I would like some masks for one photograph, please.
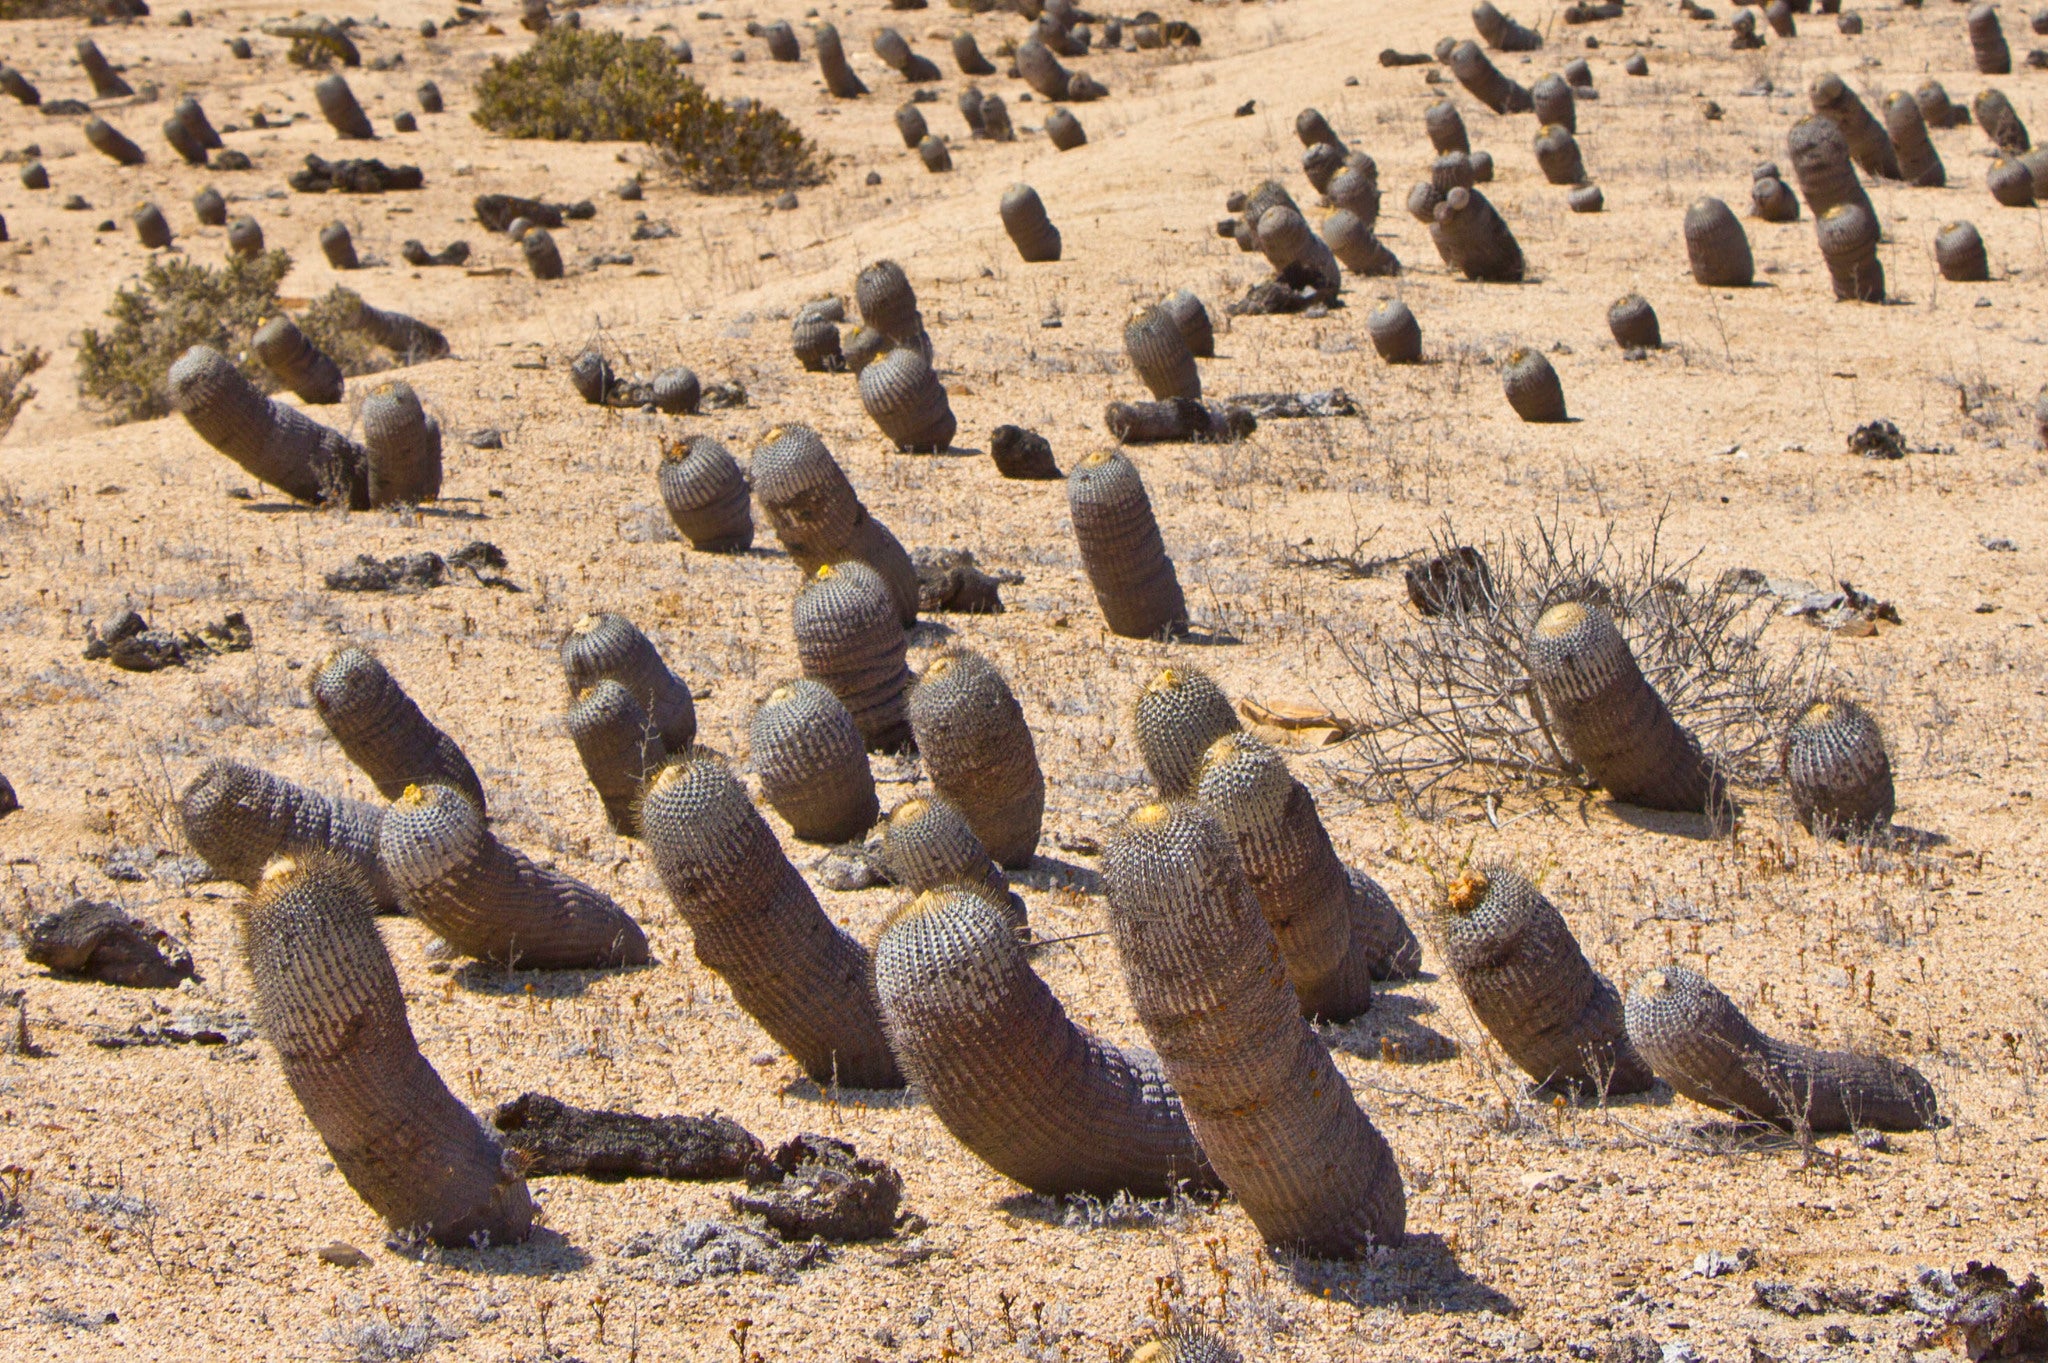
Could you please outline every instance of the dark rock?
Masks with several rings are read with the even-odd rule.
[[[144,618],[132,608],[124,608],[99,625],[87,624],[87,642],[83,655],[87,660],[101,660],[107,658],[114,644],[144,632],[149,628]]]
[[[1380,64],[1384,67],[1397,67],[1429,64],[1434,60],[1429,54],[1419,53],[1405,53],[1390,48],[1383,49],[1378,58]]]
[[[143,920],[132,918],[115,905],[80,898],[62,911],[30,921],[23,950],[25,958],[61,974],[83,976],[106,983],[139,988],[170,988],[195,974],[189,950],[165,931]]]
[[[1448,614],[1480,613],[1488,609],[1494,598],[1494,586],[1487,563],[1479,551],[1469,546],[1457,546],[1405,570],[1405,581],[1410,601],[1421,615],[1433,617]]]
[[[902,1177],[882,1160],[859,1156],[851,1144],[822,1135],[804,1134],[780,1146],[771,1161],[764,1162],[748,1172],[749,1191],[730,1196],[735,1211],[761,1216],[785,1241],[801,1241],[815,1238],[838,1242],[884,1238],[892,1235],[902,1191]]]
[[[1055,462],[1049,441],[1037,433],[1015,425],[1005,424],[994,429],[991,438],[991,455],[1001,475],[1008,479],[1039,480],[1058,479],[1063,476]]]
[[[1004,607],[998,592],[1005,581],[1022,581],[1015,573],[992,577],[980,569],[972,552],[964,549],[919,549],[912,555],[919,582],[919,609],[926,612],[1003,613]]]
[[[305,159],[305,169],[292,174],[288,181],[293,190],[304,193],[322,193],[332,191],[360,194],[377,194],[393,191],[417,190],[423,187],[424,177],[419,167],[405,165],[390,167],[375,159],[348,159],[330,162],[310,153]]]
[[[369,555],[358,555],[354,560],[326,573],[323,580],[329,590],[351,592],[404,592],[421,591],[442,585],[445,579],[445,561],[436,553],[425,551],[398,555],[388,559],[379,560]]]
[[[570,204],[555,204],[504,194],[487,194],[476,197],[473,206],[479,222],[492,232],[504,232],[516,218],[525,218],[536,225],[559,230],[567,220],[583,220],[595,217],[595,205],[588,200]]]
[[[109,646],[108,660],[115,666],[128,671],[151,672],[183,664],[186,660],[186,652],[179,637],[165,630],[148,629],[126,637]]]
[[[19,809],[20,805],[16,792],[4,774],[0,774],[0,818]]]
[[[253,169],[253,162],[247,154],[238,150],[225,148],[213,151],[209,160],[209,167],[216,171],[247,171]]]
[[[2016,1286],[2000,1266],[1972,1261],[1951,1279],[1956,1299],[1945,1311],[1943,1325],[1935,1337],[1975,1363],[1985,1358],[2037,1354],[2048,1348],[2048,1311],[2044,1311],[2042,1283],[2032,1274]]]
[[[1899,428],[1890,420],[1878,419],[1856,427],[1849,436],[1847,443],[1850,451],[1870,458],[1903,459],[1908,451]]]
[[[470,433],[466,439],[471,448],[482,450],[498,450],[504,447],[503,432],[498,428],[481,428]]]
[[[715,1116],[650,1116],[612,1111],[579,1109],[544,1094],[529,1092],[497,1107],[492,1120],[507,1144],[528,1157],[528,1175],[580,1174],[602,1178],[651,1177],[678,1179],[715,1179],[739,1177],[764,1157],[761,1143],[732,1120]]]
[[[116,1050],[133,1047],[191,1044],[205,1046],[238,1045],[255,1037],[255,1027],[245,1016],[231,1011],[200,1008],[188,1008],[173,1012],[158,1012],[137,1021],[124,1030],[102,1032],[92,1038],[92,1044],[104,1049]]]
[[[417,267],[462,266],[470,257],[471,249],[467,241],[457,240],[438,252],[430,252],[419,240],[409,239],[402,244],[400,255],[409,264]]]

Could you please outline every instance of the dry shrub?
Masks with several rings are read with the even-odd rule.
[[[261,322],[278,311],[278,285],[291,267],[290,256],[281,250],[252,259],[233,259],[218,270],[185,259],[152,260],[137,287],[119,289],[107,313],[114,325],[104,332],[89,327],[81,335],[79,359],[80,395],[109,411],[116,423],[161,417],[172,410],[163,383],[170,365],[192,345],[206,344],[231,357],[251,380],[267,391],[277,386],[247,348]]]
[[[819,183],[824,177],[819,155],[813,144],[776,109],[750,100],[730,102],[714,99],[692,82],[656,119],[650,143],[698,191],[710,193],[791,188]]]
[[[658,117],[695,85],[679,71],[673,55],[661,39],[629,39],[614,31],[551,26],[526,51],[510,59],[496,58],[477,80],[475,120],[486,129],[517,138],[586,141],[643,141],[651,137]]]
[[[0,437],[4,437],[24,406],[36,396],[37,389],[24,381],[47,362],[47,353],[38,348],[31,347],[16,355],[0,357]]]
[[[1698,555],[1674,562],[1665,557],[1657,533],[1634,552],[1616,546],[1612,522],[1589,540],[1539,520],[1532,535],[1478,545],[1490,565],[1494,589],[1489,597],[1416,622],[1402,634],[1338,640],[1366,697],[1350,760],[1337,773],[1372,794],[1428,816],[1470,799],[1579,783],[1582,773],[1550,732],[1526,662],[1524,639],[1537,617],[1564,600],[1597,602],[1613,616],[1644,671],[1676,716],[1738,783],[1761,787],[1776,781],[1776,742],[1792,716],[1814,690],[1821,652],[1809,643],[1776,658],[1760,644],[1776,600],[1758,586],[1733,582],[1697,583],[1688,579]],[[1448,524],[1431,552],[1445,552],[1459,543]]]
[[[338,284],[312,303],[294,319],[302,333],[322,352],[334,360],[345,377],[354,377],[388,368],[391,363],[389,355],[360,331],[354,323],[362,303],[361,296]]]
[[[118,20],[140,16],[140,12],[120,0],[0,0],[0,21],[64,18],[107,19]]]

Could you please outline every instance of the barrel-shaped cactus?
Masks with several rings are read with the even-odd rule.
[[[1904,91],[1893,91],[1884,98],[1883,105],[1885,126],[1897,158],[1900,177],[1908,184],[1921,187],[1942,187],[1946,182],[1945,167],[1928,134],[1928,127],[1921,108],[1912,95]]]
[[[363,436],[368,458],[369,500],[373,507],[429,502],[439,499],[443,475],[441,426],[437,418],[426,412],[415,390],[401,379],[379,384],[364,401],[361,412]]]
[[[113,67],[91,38],[80,38],[75,41],[74,51],[78,64],[86,73],[93,87],[95,99],[125,98],[134,94],[134,90]]]
[[[123,166],[143,165],[146,159],[145,153],[128,137],[103,119],[95,116],[87,121],[82,130],[85,141],[94,149]]]
[[[1521,420],[1532,423],[1557,423],[1569,419],[1560,379],[1546,356],[1533,347],[1517,347],[1504,358],[1501,371],[1504,392],[1512,409]]]
[[[506,969],[595,969],[646,964],[651,958],[643,931],[629,913],[600,891],[502,844],[487,827],[481,810],[451,786],[410,786],[387,810],[380,834],[379,853],[407,909],[458,951]]]
[[[1532,51],[1541,47],[1542,39],[1540,34],[1503,13],[1489,0],[1481,0],[1470,10],[1474,26],[1489,47],[1501,51]]]
[[[230,255],[252,261],[262,256],[265,250],[265,240],[261,226],[252,216],[244,215],[235,219],[228,224],[226,235],[227,244]]]
[[[547,228],[536,226],[525,233],[519,243],[523,257],[533,278],[544,281],[558,280],[564,276],[565,267],[559,248]]]
[[[1790,725],[1781,746],[1780,763],[1797,820],[1818,835],[1864,836],[1888,826],[1896,805],[1891,763],[1882,732],[1872,717],[1855,701],[1838,697],[1813,703]]]
[[[1885,296],[1884,271],[1877,253],[1879,233],[1875,218],[1861,204],[1844,203],[1828,210],[1816,219],[1817,239],[1832,280],[1835,298],[1845,301],[1882,302]],[[2031,197],[2031,176],[2027,186]]]
[[[1438,153],[1468,153],[1470,149],[1469,137],[1461,115],[1455,103],[1447,98],[1431,104],[1424,112],[1425,129],[1431,144]]]
[[[1701,1104],[1747,1119],[1817,1134],[1863,1128],[1904,1131],[1930,1128],[1940,1120],[1934,1089],[1915,1068],[1888,1058],[1844,1051],[1825,1051],[1779,1040],[1762,1033],[1721,990],[1688,968],[1671,965],[1646,973],[1630,991],[1626,1005],[1627,1032],[1640,1054],[1675,1090]]]
[[[893,1048],[924,1099],[959,1141],[998,1172],[1043,1195],[1161,1195],[1182,1187],[1215,1185],[1177,1096],[1151,1057],[1128,1053],[1076,1026],[1034,971],[1001,912],[981,895],[957,888],[924,892],[890,918],[877,943],[874,966],[881,1007]]]
[[[1780,223],[1797,221],[1801,215],[1798,196],[1786,183],[1774,176],[1763,176],[1753,180],[1751,188],[1751,215],[1762,221]]]
[[[1042,831],[1046,787],[1033,739],[1022,709],[1000,669],[979,654],[963,648],[948,649],[925,667],[907,701],[907,714],[927,776],[936,791],[960,810],[996,862],[1016,870],[1031,863]]]
[[[862,404],[872,420],[900,451],[936,452],[948,448],[958,428],[945,388],[925,355],[916,349],[899,346],[880,356],[861,370],[857,381]]]
[[[2012,71],[2011,53],[1993,6],[1981,2],[1970,9],[1966,17],[1966,26],[1975,69],[1983,75],[2007,75]]]
[[[1608,322],[1616,344],[1625,350],[1662,348],[1660,323],[1652,305],[1638,293],[1631,293],[1617,300],[1609,309]]]
[[[1040,97],[1050,100],[1068,99],[1071,74],[1035,33],[1016,48],[1014,60],[1017,73]]]
[[[416,89],[415,95],[422,111],[429,114],[438,114],[444,111],[444,101],[443,96],[436,82],[430,80],[422,82]]]
[[[1672,716],[1662,697],[1643,675],[1628,644],[1603,608],[1590,602],[1565,602],[1547,609],[1531,629],[1526,640],[1527,661],[1551,729],[1591,778],[1618,800],[1648,808],[1721,814],[1726,799],[1721,776],[1694,738]]]
[[[1058,151],[1067,151],[1079,148],[1087,143],[1087,135],[1084,127],[1076,116],[1069,110],[1055,107],[1046,117],[1044,124],[1045,135]]]
[[[1809,211],[1817,217],[1838,204],[1856,202],[1869,207],[1868,196],[1857,178],[1847,142],[1833,121],[1816,113],[1797,120],[1787,135],[1788,154],[1800,194],[1805,199]]]
[[[936,136],[926,134],[916,145],[915,150],[928,171],[934,173],[944,173],[953,169],[949,150],[944,142]]]
[[[1592,968],[1559,910],[1521,874],[1501,865],[1463,871],[1447,888],[1433,926],[1443,956],[1476,1017],[1509,1057],[1542,1089],[1601,1099],[1646,1090],[1652,1083],[1651,1070],[1630,1044],[1620,997],[1613,985]]]
[[[1988,87],[1979,92],[1972,101],[1971,112],[1978,125],[2000,150],[2010,155],[2016,155],[2031,148],[2030,134],[2006,95],[1996,88]]]
[[[1459,186],[1451,189],[1434,209],[1431,230],[1432,241],[1447,264],[1463,273],[1468,279],[1498,282],[1519,282],[1525,275],[1523,251],[1510,228],[1488,199],[1476,189]]]
[[[1913,96],[1929,129],[1943,129],[1958,126],[1969,122],[1972,117],[1969,110],[1952,102],[1941,82],[1930,77],[1916,85]]]
[[[368,508],[367,455],[355,442],[301,412],[271,400],[253,386],[226,356],[206,345],[193,346],[170,367],[165,383],[172,402],[199,436],[257,479],[275,486],[293,498],[315,504],[337,501],[353,510]]]
[[[1703,196],[1689,207],[1684,219],[1683,232],[1692,273],[1697,282],[1707,287],[1748,287],[1754,281],[1754,260],[1747,237],[1739,220],[1721,199]]]
[[[828,90],[835,99],[850,99],[868,94],[868,88],[854,72],[847,59],[839,33],[834,25],[826,23],[817,26],[812,35],[820,70]]]
[[[152,203],[143,203],[137,207],[132,216],[132,220],[139,242],[147,249],[155,250],[170,247],[172,240],[172,232],[168,221],[160,208]]]
[[[339,270],[353,270],[361,268],[360,260],[355,250],[351,234],[346,224],[335,220],[321,229],[318,238],[323,254],[332,268]],[[221,223],[225,221],[225,204],[221,208]],[[208,221],[202,214],[202,221]]]
[[[837,844],[859,841],[875,825],[880,813],[876,786],[860,730],[840,700],[822,683],[805,678],[776,686],[756,711],[748,727],[752,764],[761,781],[762,796],[789,824],[797,839],[814,843]]]
[[[1136,747],[1156,790],[1164,800],[1194,798],[1207,753],[1221,738],[1241,731],[1241,724],[1225,693],[1207,673],[1189,666],[1175,665],[1162,668],[1145,683],[1131,706],[1131,727]]]
[[[850,560],[823,566],[813,573],[793,605],[792,624],[804,676],[828,686],[851,714],[870,751],[894,751],[913,741],[904,706],[911,679],[905,661],[907,637],[885,581],[863,562]]]
[[[1376,224],[1381,200],[1376,163],[1361,153],[1350,153],[1326,186],[1326,196],[1334,207],[1351,212],[1369,229]]]
[[[1532,105],[1529,91],[1503,74],[1476,43],[1467,40],[1456,45],[1449,55],[1447,63],[1453,75],[1468,92],[1496,114],[1507,114],[1528,111]]]
[[[1848,146],[1853,160],[1867,176],[1896,180],[1903,178],[1895,147],[1884,125],[1878,122],[1856,93],[1836,74],[1829,72],[1817,77],[1810,88],[1810,102],[1817,113],[1835,123]]]
[[[715,553],[742,553],[751,546],[753,539],[750,492],[744,475],[733,455],[714,436],[695,434],[675,440],[663,439],[657,479],[663,502],[675,527],[697,551]]]
[[[1576,133],[1576,99],[1572,85],[1556,74],[1544,76],[1531,89],[1532,109],[1539,127],[1560,126],[1569,132]]]
[[[914,290],[901,266],[893,260],[883,259],[864,267],[856,278],[855,299],[864,326],[886,337],[897,345],[918,349],[929,362],[932,352]]]
[[[1119,451],[1096,451],[1077,463],[1068,478],[1070,516],[1083,565],[1110,631],[1123,637],[1148,638],[1186,627],[1186,605],[1172,560],[1167,554],[1143,481],[1135,465]]]
[[[1349,210],[1337,209],[1324,220],[1321,233],[1330,254],[1352,273],[1367,277],[1385,277],[1399,274],[1401,268],[1399,260],[1362,220]]]
[[[561,643],[559,654],[571,693],[579,693],[608,678],[625,686],[645,712],[671,752],[684,752],[695,741],[697,726],[694,701],[687,683],[672,672],[652,641],[629,619],[614,612],[580,617]]]
[[[343,76],[335,72],[323,78],[314,85],[315,101],[323,117],[342,139],[371,140],[375,135],[369,119]]]
[[[341,400],[345,380],[337,363],[318,349],[288,316],[279,315],[264,323],[253,336],[250,347],[267,369],[304,401],[313,404],[334,404]]]
[[[192,203],[196,219],[203,225],[224,227],[227,221],[225,199],[213,186],[205,186],[193,196]]]
[[[1408,305],[1400,299],[1388,299],[1374,309],[1367,318],[1367,329],[1375,349],[1384,361],[1391,364],[1410,364],[1419,362],[1421,355],[1421,337],[1419,325]]]
[[[165,119],[160,128],[166,141],[185,163],[192,166],[204,166],[207,162],[207,149],[198,139],[187,125],[175,117]]]
[[[1062,251],[1062,238],[1059,230],[1050,220],[1037,190],[1026,184],[1015,184],[1006,191],[999,205],[999,215],[1006,231],[1026,263],[1041,263],[1059,261]]]
[[[788,424],[770,428],[752,454],[750,481],[768,522],[798,568],[808,574],[829,563],[858,560],[878,572],[888,584],[905,627],[917,621],[918,587],[915,566],[895,536],[870,514],[818,433],[806,425]]]
[[[1405,1232],[1405,1200],[1400,1173],[1387,1143],[1369,1121],[1301,1012],[1275,942],[1227,832],[1196,804],[1145,805],[1119,827],[1105,850],[1104,869],[1111,925],[1135,1009],[1216,1173],[1235,1195],[1268,1243],[1320,1257],[1356,1256],[1373,1247],[1398,1244]]]
[[[524,1241],[531,1231],[534,1211],[519,1165],[478,1118],[458,1101],[420,1051],[410,1028],[400,982],[373,917],[367,889],[352,868],[330,859],[300,853],[273,861],[240,916],[242,953],[253,985],[256,1021],[263,1036],[276,1050],[287,1082],[349,1186],[396,1232],[459,1248]]]
[[[396,910],[399,896],[378,859],[378,843],[384,812],[381,807],[343,797],[330,798],[262,770],[225,759],[214,759],[178,796],[180,825],[187,841],[215,875],[253,889],[272,858],[282,854],[318,853],[349,863],[362,877],[378,910]]]
[[[458,790],[482,812],[486,801],[475,771],[455,741],[434,725],[376,657],[358,646],[338,649],[313,669],[307,686],[314,710],[347,755],[387,799],[396,799],[410,786],[434,783]]]
[[[1983,282],[1990,278],[1986,249],[1979,231],[1968,221],[1946,223],[1937,233],[1934,244],[1936,260],[1942,278],[1954,282]]]
[[[1149,306],[1132,314],[1124,329],[1124,346],[1134,370],[1157,399],[1180,398],[1199,400],[1201,393],[1201,378],[1194,357],[1173,314],[1160,306]]]
[[[822,1086],[901,1088],[904,1081],[884,1034],[868,950],[831,922],[734,775],[716,755],[700,749],[663,767],[647,784],[639,811],[643,837],[664,889],[691,930],[697,960],[724,980],[735,1000]]]
[[[914,894],[954,886],[965,888],[989,900],[999,911],[1014,934],[1028,932],[1028,910],[961,811],[944,797],[935,794],[906,800],[893,811],[884,825],[882,854],[891,882]]]
[[[645,780],[668,760],[667,746],[644,708],[627,688],[607,677],[575,695],[564,723],[614,832],[637,837],[637,804]]]
[[[1535,138],[1534,149],[1536,160],[1547,181],[1554,185],[1579,185],[1587,179],[1582,155],[1575,137],[1569,129],[1559,125],[1544,126]]]
[[[1215,352],[1213,327],[1209,313],[1199,297],[1190,290],[1181,289],[1163,299],[1158,306],[1170,315],[1181,332],[1183,340],[1192,355],[1198,358],[1213,358]]]
[[[980,51],[972,32],[962,29],[951,38],[951,49],[957,66],[964,75],[975,76],[987,76],[996,74],[996,69]]]

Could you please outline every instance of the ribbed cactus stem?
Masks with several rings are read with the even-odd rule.
[[[686,751],[696,739],[697,725],[694,701],[687,684],[670,670],[652,641],[627,618],[611,612],[580,617],[563,641],[558,652],[571,690],[578,693],[605,679],[617,681],[627,689],[652,722],[670,752]]]
[[[362,648],[350,646],[334,651],[314,669],[307,686],[315,711],[352,762],[363,771],[386,799],[396,799],[412,785],[436,783],[458,789],[481,813],[485,808],[485,797],[475,771],[457,743],[432,723],[378,659]]]
[[[350,799],[328,797],[256,768],[224,759],[215,759],[179,794],[179,822],[188,843],[216,875],[253,889],[270,859],[281,854],[320,853],[350,863],[363,878],[379,910],[396,910],[399,897],[379,859],[378,846],[384,811],[381,807]]]
[[[1033,739],[1021,706],[1001,672],[983,656],[965,649],[950,649],[929,663],[909,696],[906,711],[928,778],[939,793],[959,808],[996,862],[1012,870],[1030,865],[1042,831],[1046,787]]]
[[[368,508],[366,454],[357,443],[299,411],[273,401],[256,389],[225,355],[204,345],[192,347],[172,365],[164,382],[172,402],[199,436],[250,474],[298,500],[316,504],[337,500],[351,509]]]
[[[834,844],[862,839],[879,817],[878,795],[863,738],[851,715],[827,686],[807,678],[776,686],[754,715],[749,731],[753,765],[761,780],[763,798],[790,824],[793,834],[807,842]]]

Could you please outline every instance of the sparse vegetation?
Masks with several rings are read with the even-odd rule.
[[[0,437],[4,437],[24,406],[36,396],[37,390],[24,381],[47,362],[47,353],[38,348],[31,347],[16,355],[0,357]]]
[[[678,99],[658,116],[651,141],[656,149],[696,190],[709,193],[792,188],[816,184],[824,180],[823,167],[816,147],[776,109],[751,101],[724,102],[713,98],[691,82]]]
[[[193,345],[207,344],[234,358],[246,376],[268,392],[276,383],[247,350],[249,340],[263,320],[278,309],[278,285],[292,265],[288,253],[273,251],[252,259],[232,259],[219,270],[180,258],[151,261],[138,287],[119,289],[107,314],[114,324],[109,330],[85,329],[80,342],[79,385],[82,397],[108,410],[116,423],[166,416],[171,409],[163,378],[177,358]]]
[[[337,285],[310,305],[294,319],[300,330],[320,351],[335,361],[345,377],[353,377],[389,368],[391,362],[387,354],[356,325],[362,303],[361,297],[345,287]]]
[[[488,130],[517,138],[583,141],[643,141],[651,138],[657,118],[695,85],[678,70],[673,54],[660,39],[629,39],[617,32],[556,26],[544,31],[529,49],[510,59],[497,59],[477,78],[475,121]]]

